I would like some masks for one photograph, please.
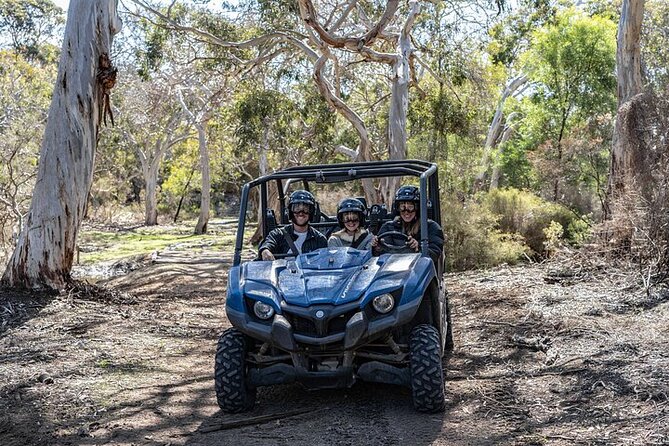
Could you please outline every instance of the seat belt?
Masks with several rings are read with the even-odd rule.
[[[371,233],[368,232],[366,236],[362,236],[352,242],[351,247],[352,248],[356,249],[366,240],[371,236]]]
[[[285,240],[289,246],[292,251],[293,251],[295,256],[299,255],[301,253],[300,252],[294,242],[294,241],[288,232],[284,229],[282,229],[282,232]]]

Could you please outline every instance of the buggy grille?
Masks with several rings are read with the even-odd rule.
[[[318,323],[312,319],[296,314],[284,312],[284,314],[292,326],[294,333],[312,337],[324,337],[344,332],[348,321],[357,312],[354,310],[333,317],[321,323]]]

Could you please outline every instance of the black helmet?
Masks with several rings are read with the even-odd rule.
[[[399,188],[396,192],[393,204],[393,210],[395,214],[399,216],[399,202],[414,202],[416,209],[416,218],[418,218],[420,210],[420,191],[418,187],[410,185],[404,185]]]
[[[293,218],[293,211],[292,209],[293,205],[300,204],[300,203],[305,204],[309,207],[310,216],[310,220],[315,217],[315,212],[317,205],[316,201],[313,195],[309,191],[303,190],[296,190],[290,195],[288,203],[288,210],[289,218],[292,222]]]
[[[343,216],[345,213],[352,212],[358,213],[360,221],[359,226],[364,228],[365,222],[365,216],[366,210],[364,204],[360,200],[353,198],[346,198],[341,201],[338,205],[337,210],[337,219],[340,227],[343,228],[344,227]]]

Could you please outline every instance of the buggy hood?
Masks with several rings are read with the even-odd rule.
[[[281,299],[290,305],[307,306],[318,304],[329,304],[340,305],[358,300],[364,295],[370,298],[379,294],[396,290],[405,284],[415,265],[421,258],[420,254],[385,254],[379,257],[372,257],[370,251],[363,251],[350,248],[323,248],[313,252],[300,255],[293,259],[278,260],[273,262],[257,261],[243,264],[240,272],[239,285],[243,294],[258,300],[272,300],[280,305]]]

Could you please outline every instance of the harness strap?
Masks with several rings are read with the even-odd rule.
[[[296,256],[300,254],[300,252],[294,242],[294,241],[290,235],[285,228],[282,228],[282,232],[285,240],[294,254]]]

